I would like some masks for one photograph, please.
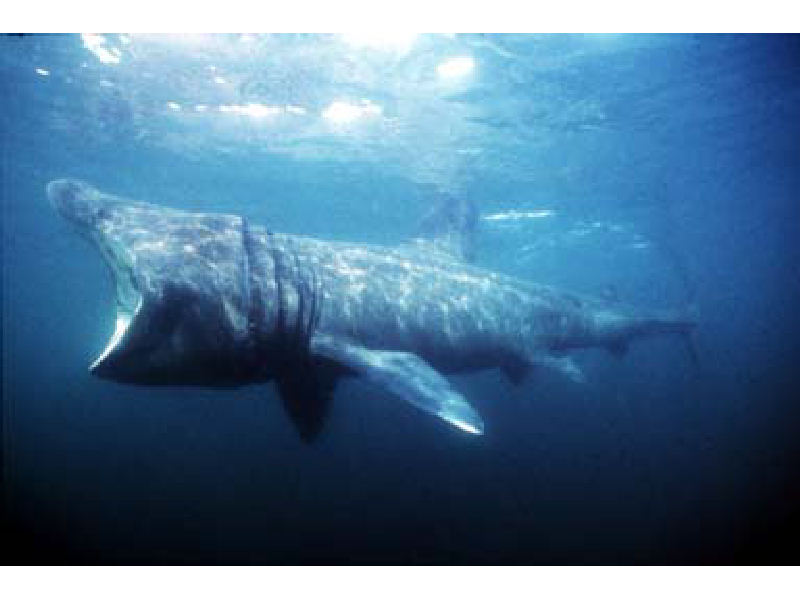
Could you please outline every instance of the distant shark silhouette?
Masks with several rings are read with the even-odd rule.
[[[235,215],[191,213],[116,197],[76,180],[55,180],[46,189],[54,208],[97,246],[112,271],[116,285],[116,326],[109,343],[89,369],[96,376],[127,383],[232,386],[274,380],[289,414],[303,439],[311,440],[322,430],[337,380],[346,375],[360,378],[467,432],[480,435],[485,428],[481,417],[441,374],[499,368],[516,383],[534,366],[553,367],[578,380],[581,372],[565,354],[571,349],[599,346],[620,354],[634,338],[665,333],[687,334],[694,326],[693,320],[676,314],[628,312],[618,305],[562,292],[466,264],[460,255],[465,246],[455,230],[437,231],[440,237],[389,248],[370,245],[323,241],[306,237],[272,233]],[[468,231],[473,225],[471,218],[452,218],[447,220]]]

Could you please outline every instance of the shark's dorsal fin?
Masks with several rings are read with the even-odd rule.
[[[456,196],[439,192],[430,193],[430,208],[419,222],[417,236],[408,243],[416,249],[428,253],[433,253],[464,261],[473,261],[475,252],[475,237],[478,220],[478,211],[473,201],[465,196]]]
[[[440,418],[464,431],[474,434],[483,434],[483,422],[480,416],[460,394],[452,388],[447,380],[417,355],[411,353],[368,349],[353,342],[323,334],[313,335],[310,351],[317,357],[332,360],[348,368],[355,374],[423,410]]]

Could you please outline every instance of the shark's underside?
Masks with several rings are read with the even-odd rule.
[[[576,378],[580,373],[565,353],[571,349],[598,346],[620,353],[633,338],[662,333],[688,333],[693,320],[673,314],[634,311],[495,273],[466,263],[441,244],[418,242],[392,248],[327,241],[269,232],[238,216],[190,213],[115,197],[77,180],[55,180],[48,185],[48,195],[55,208],[98,247],[115,276],[117,313],[115,332],[105,350],[90,368],[95,375],[129,383],[228,386],[274,380],[292,419],[305,439],[313,438],[321,428],[337,380],[346,374],[360,377],[466,431],[482,433],[482,419],[441,373],[499,368],[517,382],[535,365],[554,367]]]

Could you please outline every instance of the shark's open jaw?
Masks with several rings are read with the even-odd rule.
[[[89,372],[96,372],[107,358],[120,344],[125,337],[131,324],[141,308],[142,304],[142,296],[134,287],[129,276],[120,273],[112,267],[116,286],[116,314],[114,330],[107,344],[101,353],[92,363],[89,368]]]
[[[84,237],[89,239],[100,252],[111,271],[115,286],[115,294],[116,314],[114,330],[105,348],[89,367],[89,372],[96,372],[113,351],[122,343],[131,324],[142,305],[142,296],[136,286],[132,266],[124,250],[118,247],[107,234],[108,224],[104,215],[104,197],[98,190],[82,182],[64,179],[51,182],[47,188],[48,197],[56,210]]]
[[[142,307],[142,295],[136,286],[132,268],[126,259],[125,253],[115,248],[112,242],[106,238],[101,228],[92,232],[91,237],[100,251],[105,262],[111,271],[115,287],[115,297],[116,313],[114,330],[105,348],[89,367],[90,372],[99,374],[103,363],[116,348],[123,342],[132,322]]]
[[[127,331],[133,318],[133,314],[121,309],[118,306],[114,331],[108,343],[102,352],[92,363],[89,368],[89,372],[94,372],[103,362],[113,350],[117,347]]]

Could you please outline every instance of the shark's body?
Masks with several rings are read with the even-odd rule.
[[[618,352],[633,338],[652,334],[690,331],[691,321],[667,314],[641,314],[478,268],[443,250],[440,245],[421,242],[392,248],[336,242],[272,233],[237,216],[189,213],[111,196],[81,182],[60,179],[48,185],[48,194],[56,209],[96,243],[114,272],[117,289],[117,326],[108,347],[90,368],[95,374],[127,383],[236,385],[274,380],[304,438],[317,434],[338,377],[357,375],[471,433],[483,431],[482,419],[440,373],[500,368],[516,382],[534,365],[553,366],[575,377],[580,374],[564,353],[573,348],[601,346]]]

